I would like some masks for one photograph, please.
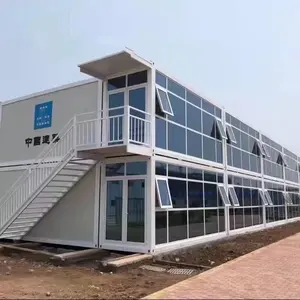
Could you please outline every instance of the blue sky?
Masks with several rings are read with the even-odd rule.
[[[0,102],[9,99],[83,79],[88,77],[79,73],[78,64],[122,49],[126,46],[132,49],[144,58],[152,60],[160,68],[218,104],[225,107],[228,111],[300,155],[300,141],[297,137],[300,130],[299,114],[300,110],[300,0],[116,0],[39,0],[0,0],[0,35],[1,39],[0,58],[1,71],[0,76]]]

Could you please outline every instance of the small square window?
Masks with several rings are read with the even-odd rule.
[[[264,194],[267,201],[269,205],[273,205],[273,202],[270,195],[268,191],[265,191]]]
[[[221,120],[216,118],[217,127],[222,138],[225,139],[227,138],[226,132],[223,125]]]
[[[228,190],[230,198],[231,201],[233,206],[240,206],[236,193],[234,187],[230,186],[232,187],[228,187]]]
[[[262,190],[260,188],[259,193],[259,194],[263,204],[266,206],[269,204]]]
[[[156,186],[159,203],[161,208],[171,208],[173,207],[171,197],[168,181],[166,178],[156,178]]]
[[[231,206],[231,204],[226,192],[226,191],[223,185],[218,185],[218,190],[224,205],[225,206]]]
[[[234,132],[231,126],[227,124],[226,125],[226,130],[228,137],[230,141],[230,142],[236,144],[237,142]]]
[[[173,116],[174,116],[172,108],[169,97],[166,91],[158,87],[156,87],[156,90],[157,96],[162,113],[163,112],[166,114]]]

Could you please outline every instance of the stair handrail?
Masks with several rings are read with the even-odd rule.
[[[60,141],[69,131],[74,125],[76,119],[76,115],[74,117],[70,119],[68,123],[61,129],[57,135],[40,153],[36,158],[28,167],[21,175],[12,185],[0,199],[0,209],[6,198],[10,199],[9,198],[14,191],[16,186],[20,183],[22,179],[27,179],[27,178],[31,173],[32,169],[37,169],[44,161],[47,157],[46,154],[48,154]],[[72,123],[71,128],[70,126]],[[59,139],[59,141],[56,140]],[[68,129],[69,126],[70,128]]]

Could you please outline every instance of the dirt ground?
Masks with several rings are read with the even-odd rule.
[[[208,245],[191,247],[181,251],[177,251],[161,257],[161,259],[169,261],[200,265],[214,267],[265,246],[300,232],[300,221],[269,229],[238,236],[219,242],[215,242]]]
[[[18,257],[6,257],[0,255],[0,299],[8,299],[43,298],[78,299],[82,298],[107,299],[140,298],[187,278],[187,276],[179,275],[172,275],[168,273],[161,273],[148,271],[137,268],[122,271],[115,274],[103,273],[96,269],[79,266],[68,266],[58,267],[48,264],[38,262],[34,262]]]
[[[108,299],[141,298],[189,277],[185,275],[175,275],[167,273],[154,272],[140,269],[137,265],[115,273],[101,273],[96,264],[90,263],[81,265],[63,266],[55,266],[47,263],[35,262],[29,260],[18,256],[7,257],[0,254],[0,299],[23,299],[27,298],[35,299],[39,298],[82,299]],[[207,246],[187,248],[161,257],[161,259],[175,262],[208,266],[213,267],[294,234],[300,232],[300,221],[279,227],[232,238],[228,240],[213,243]]]

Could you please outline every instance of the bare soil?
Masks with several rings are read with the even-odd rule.
[[[234,237],[220,241],[217,241],[210,244],[192,247],[184,249],[164,255],[160,258],[164,260],[182,263],[214,267],[258,249],[300,232],[300,221],[277,227]]]
[[[8,257],[0,255],[0,299],[39,299],[43,298],[68,299],[117,299],[140,298],[187,278],[187,276],[179,275],[172,275],[168,273],[162,273],[147,271],[134,267],[114,274],[106,273],[101,273],[98,269],[82,266],[55,266],[44,263],[30,261],[26,259],[18,257]]]
[[[90,262],[86,264],[81,264],[69,266],[54,266],[48,263],[34,262],[16,255],[11,257],[3,256],[0,255],[0,299],[36,299],[47,298],[52,299],[56,298],[65,299],[116,299],[141,298],[173,284],[188,278],[188,276],[142,270],[136,266],[129,267],[116,273],[102,273],[98,268],[97,263]],[[286,225],[217,242],[204,246],[193,247],[184,249],[162,256],[161,259],[176,262],[214,267],[228,261],[289,236],[300,232],[300,221]]]

